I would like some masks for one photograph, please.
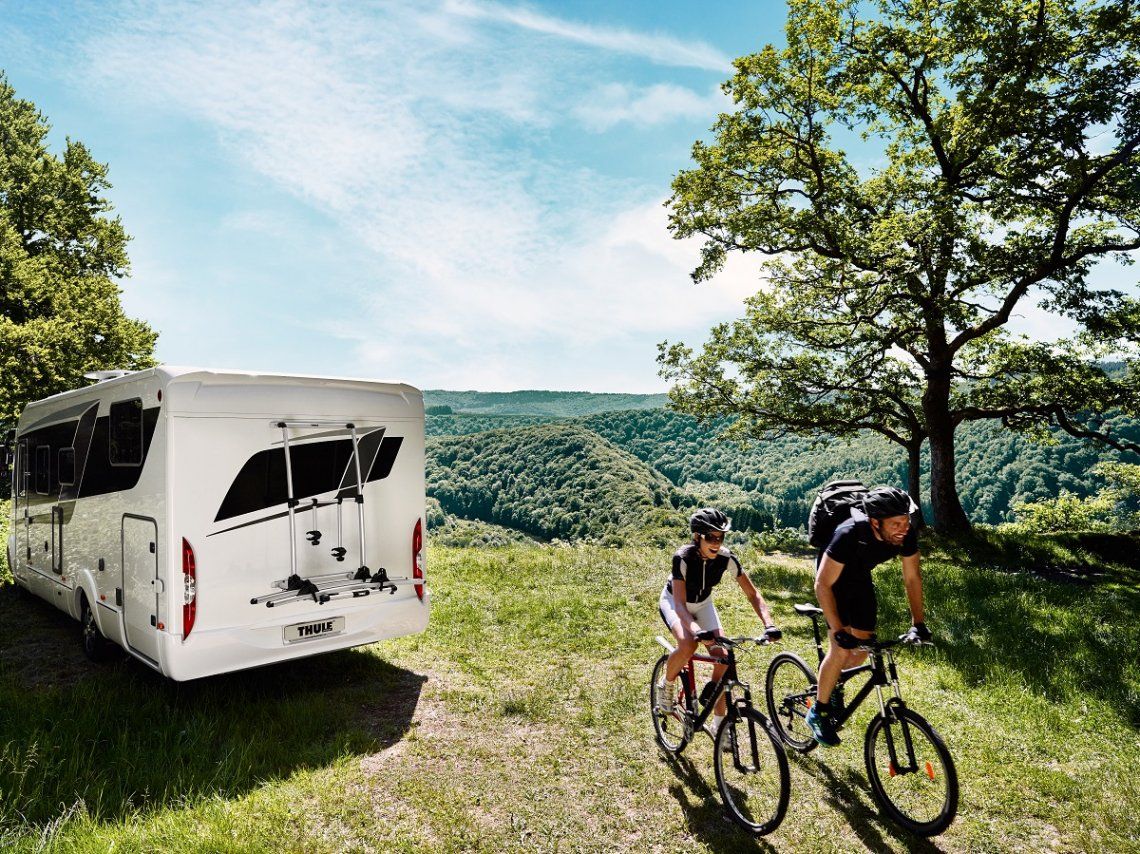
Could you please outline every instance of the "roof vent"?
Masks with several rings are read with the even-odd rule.
[[[125,376],[134,372],[126,370],[103,370],[101,371],[94,371],[85,373],[84,377],[95,382],[101,382]]]

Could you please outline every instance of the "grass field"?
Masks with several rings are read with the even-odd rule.
[[[663,629],[654,609],[668,557],[659,550],[521,546],[478,550],[432,548],[428,556],[434,611],[426,634],[320,658],[181,685],[166,682],[130,660],[96,668],[81,657],[77,623],[9,585],[0,586],[0,849],[19,851],[387,851],[391,850],[696,851],[1006,850],[1140,851],[1136,816],[1140,811],[1140,587],[1132,571],[1060,545],[1024,558],[1050,577],[988,568],[1010,562],[1011,547],[990,542],[974,550],[937,550],[925,563],[928,615],[939,646],[899,656],[905,697],[940,730],[956,758],[962,790],[959,818],[945,834],[928,843],[905,834],[877,813],[862,767],[862,731],[871,712],[866,705],[846,729],[842,747],[792,759],[792,801],[785,823],[772,836],[754,842],[726,819],[716,792],[710,740],[698,737],[678,762],[665,759],[655,747],[647,709],[649,669],[659,653],[652,637]],[[759,556],[741,555],[785,630],[785,646],[811,659],[810,624],[792,614],[791,604],[811,599],[809,565],[804,559]],[[878,570],[883,631],[906,628],[898,564]],[[739,593],[724,589],[717,603],[729,632],[752,633],[758,626]],[[742,672],[758,688],[771,652],[757,651]]]

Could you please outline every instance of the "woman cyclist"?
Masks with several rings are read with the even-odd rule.
[[[695,652],[698,643],[694,635],[701,631],[712,631],[719,637],[724,635],[712,598],[712,589],[726,573],[736,581],[765,627],[765,636],[776,641],[783,635],[775,625],[764,599],[742,568],[738,559],[724,544],[725,535],[731,526],[731,520],[722,512],[713,508],[703,508],[693,514],[690,520],[692,541],[678,549],[673,556],[671,574],[662,591],[659,601],[660,614],[676,640],[678,645],[668,659],[664,681],[657,684],[657,706],[662,713],[670,714],[676,700],[676,678]],[[715,708],[710,731],[715,735],[726,712],[725,699],[722,693]],[[719,679],[725,670],[725,665],[715,665],[713,679]],[[710,645],[710,652],[715,656],[725,655],[723,647]]]

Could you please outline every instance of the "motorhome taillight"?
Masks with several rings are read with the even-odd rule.
[[[182,566],[184,586],[182,633],[184,641],[193,628],[196,616],[196,564],[194,552],[187,540],[183,537],[182,544]]]
[[[413,578],[420,579],[424,578],[423,536],[422,527],[422,519],[418,519],[414,528],[412,540]],[[424,597],[425,586],[422,584],[415,584],[414,588],[418,598],[422,601]]]

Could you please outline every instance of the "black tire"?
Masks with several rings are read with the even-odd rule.
[[[714,739],[714,763],[717,782],[723,800],[733,820],[755,835],[767,835],[778,827],[786,814],[790,793],[790,779],[787,759],[780,743],[765,717],[755,709],[747,708],[741,711],[739,716],[731,715],[724,720]]]
[[[112,652],[112,644],[103,635],[99,629],[85,595],[81,595],[81,614],[82,640],[84,652],[87,658],[93,662],[100,663],[108,660]]]
[[[815,701],[817,678],[814,672],[797,654],[782,651],[771,660],[765,682],[766,701],[772,725],[779,737],[790,749],[806,754],[816,747],[817,743],[807,726],[805,719],[811,705]]]
[[[664,678],[668,654],[664,654],[657,662],[653,670],[650,682],[649,695],[650,712],[653,722],[657,743],[669,754],[678,754],[684,748],[690,739],[691,733],[686,726],[682,709],[691,709],[692,701],[685,687],[684,672],[678,678],[678,702],[673,714],[661,714],[657,708],[656,687],[658,680]]]
[[[941,737],[924,718],[907,708],[895,705],[888,708],[889,721],[878,713],[868,726],[865,742],[865,763],[874,796],[891,819],[914,834],[927,837],[943,833],[956,816],[959,794],[959,785],[952,757]],[[910,762],[904,738],[908,735],[914,751],[914,768],[897,770],[891,760],[887,739],[888,732],[893,740],[899,760],[904,765]]]

